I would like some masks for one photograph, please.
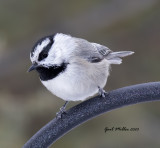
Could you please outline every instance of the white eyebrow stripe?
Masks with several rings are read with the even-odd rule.
[[[50,39],[48,38],[47,38],[40,43],[42,44],[38,44],[35,48],[33,54],[32,52],[33,56],[31,56],[31,55],[30,53],[30,58],[32,62],[35,61],[39,60],[38,59],[38,57],[40,53],[43,49],[45,47],[50,43]]]

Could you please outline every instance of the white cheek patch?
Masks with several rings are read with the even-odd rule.
[[[37,62],[38,61],[38,57],[40,53],[43,49],[43,48],[47,46],[50,42],[49,38],[46,38],[46,39],[41,42],[41,43],[36,46],[33,53],[32,52],[32,57],[30,53],[30,58],[32,62],[33,64],[33,62]]]

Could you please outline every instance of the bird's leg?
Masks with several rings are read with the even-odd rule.
[[[100,87],[98,86],[99,91],[98,92],[101,97],[105,98],[106,94],[109,94],[107,92]]]
[[[70,101],[66,101],[64,105],[60,108],[60,111],[56,113],[56,117],[59,118],[61,118],[63,113],[65,113],[65,109],[67,105],[69,102]]]

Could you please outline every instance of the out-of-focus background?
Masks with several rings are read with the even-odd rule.
[[[78,1],[70,0],[41,0],[37,1],[33,0],[14,0],[10,1],[6,0],[0,0],[0,147],[5,148],[20,148],[32,135],[53,118],[55,117],[55,114],[64,103],[61,99],[55,97],[42,86],[39,80],[38,76],[35,72],[26,73],[31,63],[29,57],[29,53],[32,47],[37,40],[44,36],[59,32],[70,34],[73,36],[84,38],[90,41],[99,43],[107,46],[114,51],[123,50],[130,50],[135,51],[134,55],[124,59],[122,65],[116,66],[112,66],[112,70],[105,90],[110,90],[134,84],[160,80],[160,66],[159,68],[160,59],[160,0],[82,0]],[[160,102],[139,104],[118,109],[102,115],[86,123],[75,129],[56,142],[53,147],[88,148],[125,147],[136,148],[134,147],[148,148],[152,147],[159,148],[160,144]],[[104,132],[105,126],[110,127],[121,127],[125,126],[129,128],[133,127],[141,129],[137,132]],[[80,102],[71,102],[68,108],[78,103]]]

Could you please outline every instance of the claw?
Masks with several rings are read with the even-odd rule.
[[[60,108],[60,111],[56,113],[56,118],[62,118],[62,115],[67,112],[66,111],[66,109],[65,111],[66,106],[68,103],[68,101],[66,101],[64,105]]]
[[[105,98],[106,96],[106,94],[109,94],[107,92],[98,86],[99,92],[98,92],[101,97]]]
[[[61,107],[59,112],[56,113],[56,118],[62,118],[62,115],[66,112],[64,108],[62,110],[62,107]]]

